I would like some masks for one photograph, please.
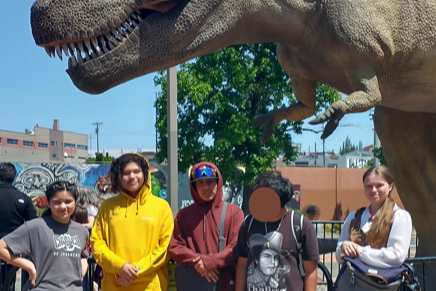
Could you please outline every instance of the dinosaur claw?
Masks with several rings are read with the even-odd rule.
[[[262,145],[266,143],[266,142],[273,134],[275,126],[276,125],[273,120],[271,120],[266,127],[263,132],[261,138],[261,143]]]
[[[252,124],[252,128],[255,128],[260,126],[270,121],[271,120],[271,116],[269,114],[265,114],[265,115],[258,117]]]

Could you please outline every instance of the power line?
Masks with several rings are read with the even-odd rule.
[[[95,122],[97,123],[93,123],[93,125],[96,125],[96,129],[97,141],[97,152],[99,155],[99,125],[101,125],[104,123],[100,122]]]

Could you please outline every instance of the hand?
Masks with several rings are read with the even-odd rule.
[[[360,256],[359,245],[353,242],[349,241],[344,241],[341,246],[341,251],[343,254],[343,255],[348,257],[355,258]]]
[[[134,266],[129,263],[125,263],[127,264],[124,264],[121,270],[121,273],[119,277],[121,277],[130,283],[136,280],[139,276],[137,273],[138,271]]]
[[[206,276],[202,276],[204,277],[209,281],[207,282],[212,282],[212,280],[215,284],[218,281],[219,277],[219,271],[216,269],[211,270],[208,274],[206,271]]]
[[[32,287],[35,287],[36,278],[37,274],[36,269],[33,263],[32,262],[32,267],[28,270],[27,271],[29,275],[29,280],[31,283]]]
[[[122,277],[118,276],[116,279],[116,283],[120,286],[126,287],[130,285],[131,282],[128,281]]]
[[[200,275],[204,277],[208,277],[209,276],[207,270],[205,268],[204,263],[201,258],[202,257],[198,257],[194,259],[193,262],[196,263],[195,268],[195,269]]]

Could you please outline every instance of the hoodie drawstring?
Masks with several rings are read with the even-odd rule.
[[[206,214],[206,208],[204,208],[204,212],[203,225],[203,241],[205,241],[205,228]]]
[[[139,211],[139,200],[138,202],[139,198],[136,202],[137,202],[137,206],[136,215],[138,215]]]

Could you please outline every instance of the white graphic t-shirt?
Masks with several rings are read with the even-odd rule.
[[[89,234],[86,228],[82,225],[73,221],[65,224],[55,221],[51,215],[35,219],[27,222],[8,235],[4,237],[5,242],[15,255],[29,256],[34,263],[37,272],[36,285],[32,288],[29,281],[24,286],[23,291],[29,290],[36,291],[58,290],[79,291],[83,290],[81,279],[82,270],[81,261],[82,258],[88,258],[87,245]]]

